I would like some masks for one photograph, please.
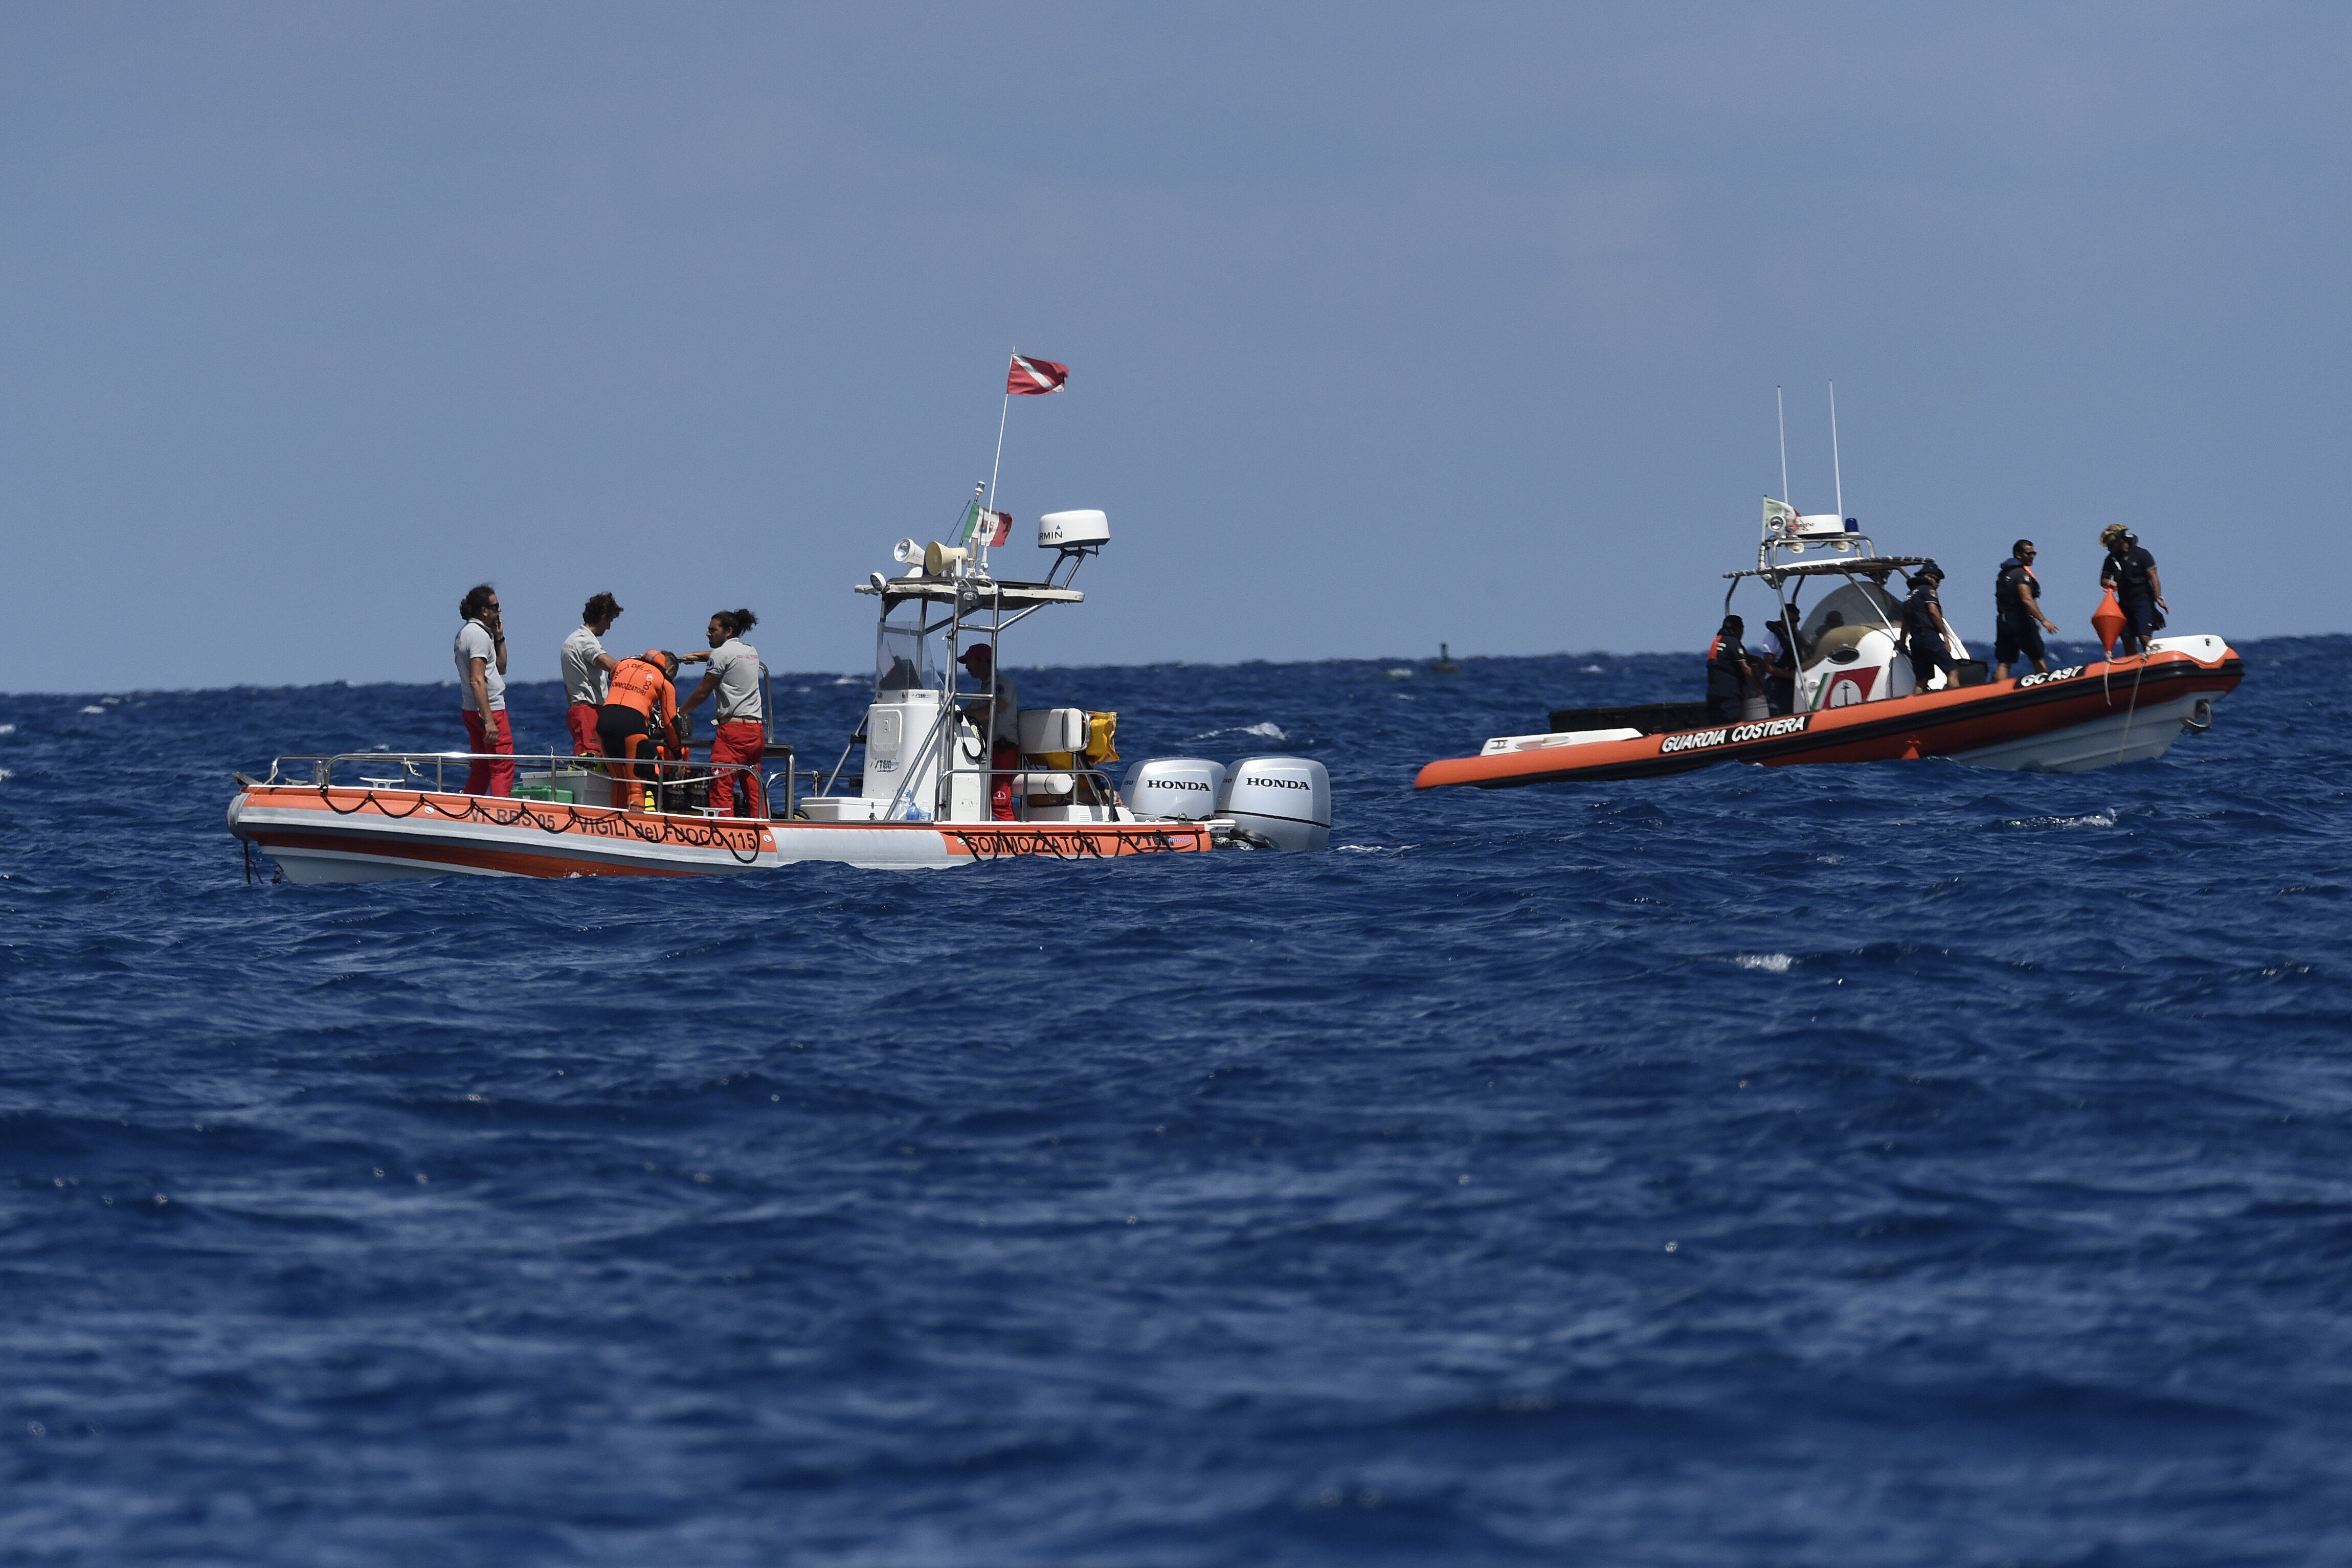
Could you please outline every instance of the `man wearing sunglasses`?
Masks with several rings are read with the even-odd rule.
[[[487,583],[470,589],[460,604],[462,625],[454,646],[470,752],[478,755],[466,778],[465,794],[510,796],[515,777],[514,747],[504,696],[508,656],[497,590]],[[508,760],[489,761],[490,754]]]
[[[2049,666],[2041,632],[2057,633],[2058,626],[2047,618],[2041,607],[2039,584],[2032,564],[2038,552],[2032,541],[2021,539],[2014,542],[2011,557],[1998,569],[1995,592],[1997,616],[1994,681],[2008,679],[2011,664],[2029,658],[2038,672],[2047,673]]]

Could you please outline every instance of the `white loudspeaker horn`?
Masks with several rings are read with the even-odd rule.
[[[921,559],[923,552],[912,538],[902,538],[893,548],[894,560],[902,564],[910,564]]]
[[[961,563],[968,558],[969,552],[961,546],[946,546],[935,541],[929,543],[923,552],[923,563],[926,574],[932,576],[945,575],[951,565]]]

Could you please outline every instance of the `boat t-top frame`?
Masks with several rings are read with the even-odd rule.
[[[1799,602],[1805,585],[1816,578],[1838,578],[1853,590],[1852,608],[1864,611],[1863,620],[1846,612],[1845,626],[1872,625],[1900,642],[1905,635],[1885,584],[1888,578],[1900,572],[1907,583],[1914,570],[1931,563],[1928,557],[1880,555],[1855,519],[1801,517],[1784,504],[1767,500],[1764,538],[1759,542],[1756,568],[1723,574],[1727,582],[1723,611],[1727,617],[1740,583],[1754,578],[1774,592],[1778,607],[1774,618],[1801,629],[1804,618]],[[1790,650],[1801,668],[1806,659],[1802,646]]]
[[[1930,557],[1881,556],[1872,553],[1847,561],[1828,561],[1729,573],[1723,574],[1732,583],[1726,595],[1726,615],[1739,582],[1752,577],[1777,590],[1781,602],[1792,610],[1804,581],[1818,577],[1843,576],[1852,584],[1857,576],[1870,578],[1874,585],[1883,588],[1887,576],[1901,571],[1907,580],[1912,569],[1930,563]],[[1871,542],[1864,536],[1849,535],[1867,550]],[[1783,585],[1795,581],[1798,592],[1787,592]]]
[[[1070,585],[1086,558],[1100,553],[1099,542],[1063,543],[1044,581],[1004,580],[990,575],[984,545],[965,559],[941,562],[945,570],[932,571],[928,558],[898,578],[874,573],[853,591],[879,598],[876,695],[889,688],[904,664],[908,685],[922,680],[920,649],[934,637],[943,637],[945,658],[941,668],[946,700],[923,742],[912,754],[922,755],[962,710],[965,699],[987,697],[989,721],[979,763],[962,765],[951,746],[943,751],[942,774],[979,773],[985,801],[992,773],[1000,723],[1015,721],[995,699],[1003,668],[1002,635],[1042,607],[1082,604],[1086,595]],[[984,640],[991,652],[990,678],[971,690],[965,690],[962,642]],[[1100,768],[1082,765],[1055,770],[1088,780],[1106,803],[1113,797],[1113,784]],[[866,737],[863,724],[852,735],[822,793],[830,794],[854,748]],[[896,820],[909,804],[904,797],[916,780],[911,774],[893,795],[887,817]],[[1026,816],[1026,790],[1014,790],[1016,818]],[[913,646],[914,659],[892,656],[894,634],[900,647]],[[912,605],[912,622],[893,622],[893,615]],[[944,612],[933,619],[933,605]]]

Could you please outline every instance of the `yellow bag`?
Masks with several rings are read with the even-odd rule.
[[[1115,749],[1116,712],[1088,712],[1087,744],[1083,755],[1086,765],[1097,766],[1120,760]],[[1079,753],[1050,752],[1037,754],[1038,761],[1044,767],[1058,771],[1075,771],[1080,768]]]

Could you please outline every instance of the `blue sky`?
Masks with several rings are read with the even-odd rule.
[[[871,604],[848,593],[900,535],[934,536],[987,468],[1011,347],[1069,363],[1068,391],[1013,407],[1001,504],[1017,515],[1015,571],[1041,510],[1103,506],[1115,530],[1087,604],[1009,647],[1010,662],[1124,662],[1700,647],[1778,479],[1771,392],[1788,386],[1794,500],[1832,505],[1824,383],[1838,380],[1846,504],[1889,550],[1937,555],[1961,631],[1989,632],[1990,574],[2011,536],[2034,535],[2064,631],[2086,626],[2101,524],[2130,521],[2163,563],[2177,629],[2245,637],[2348,629],[2328,561],[2346,490],[2347,11],[2313,7],[502,6],[193,5],[0,10],[0,520],[7,689],[62,690],[446,678],[457,597],[478,578],[499,584],[522,679],[545,679],[586,595],[608,587],[628,606],[616,642],[690,647],[711,608],[750,605],[772,667],[854,669],[871,658]]]

